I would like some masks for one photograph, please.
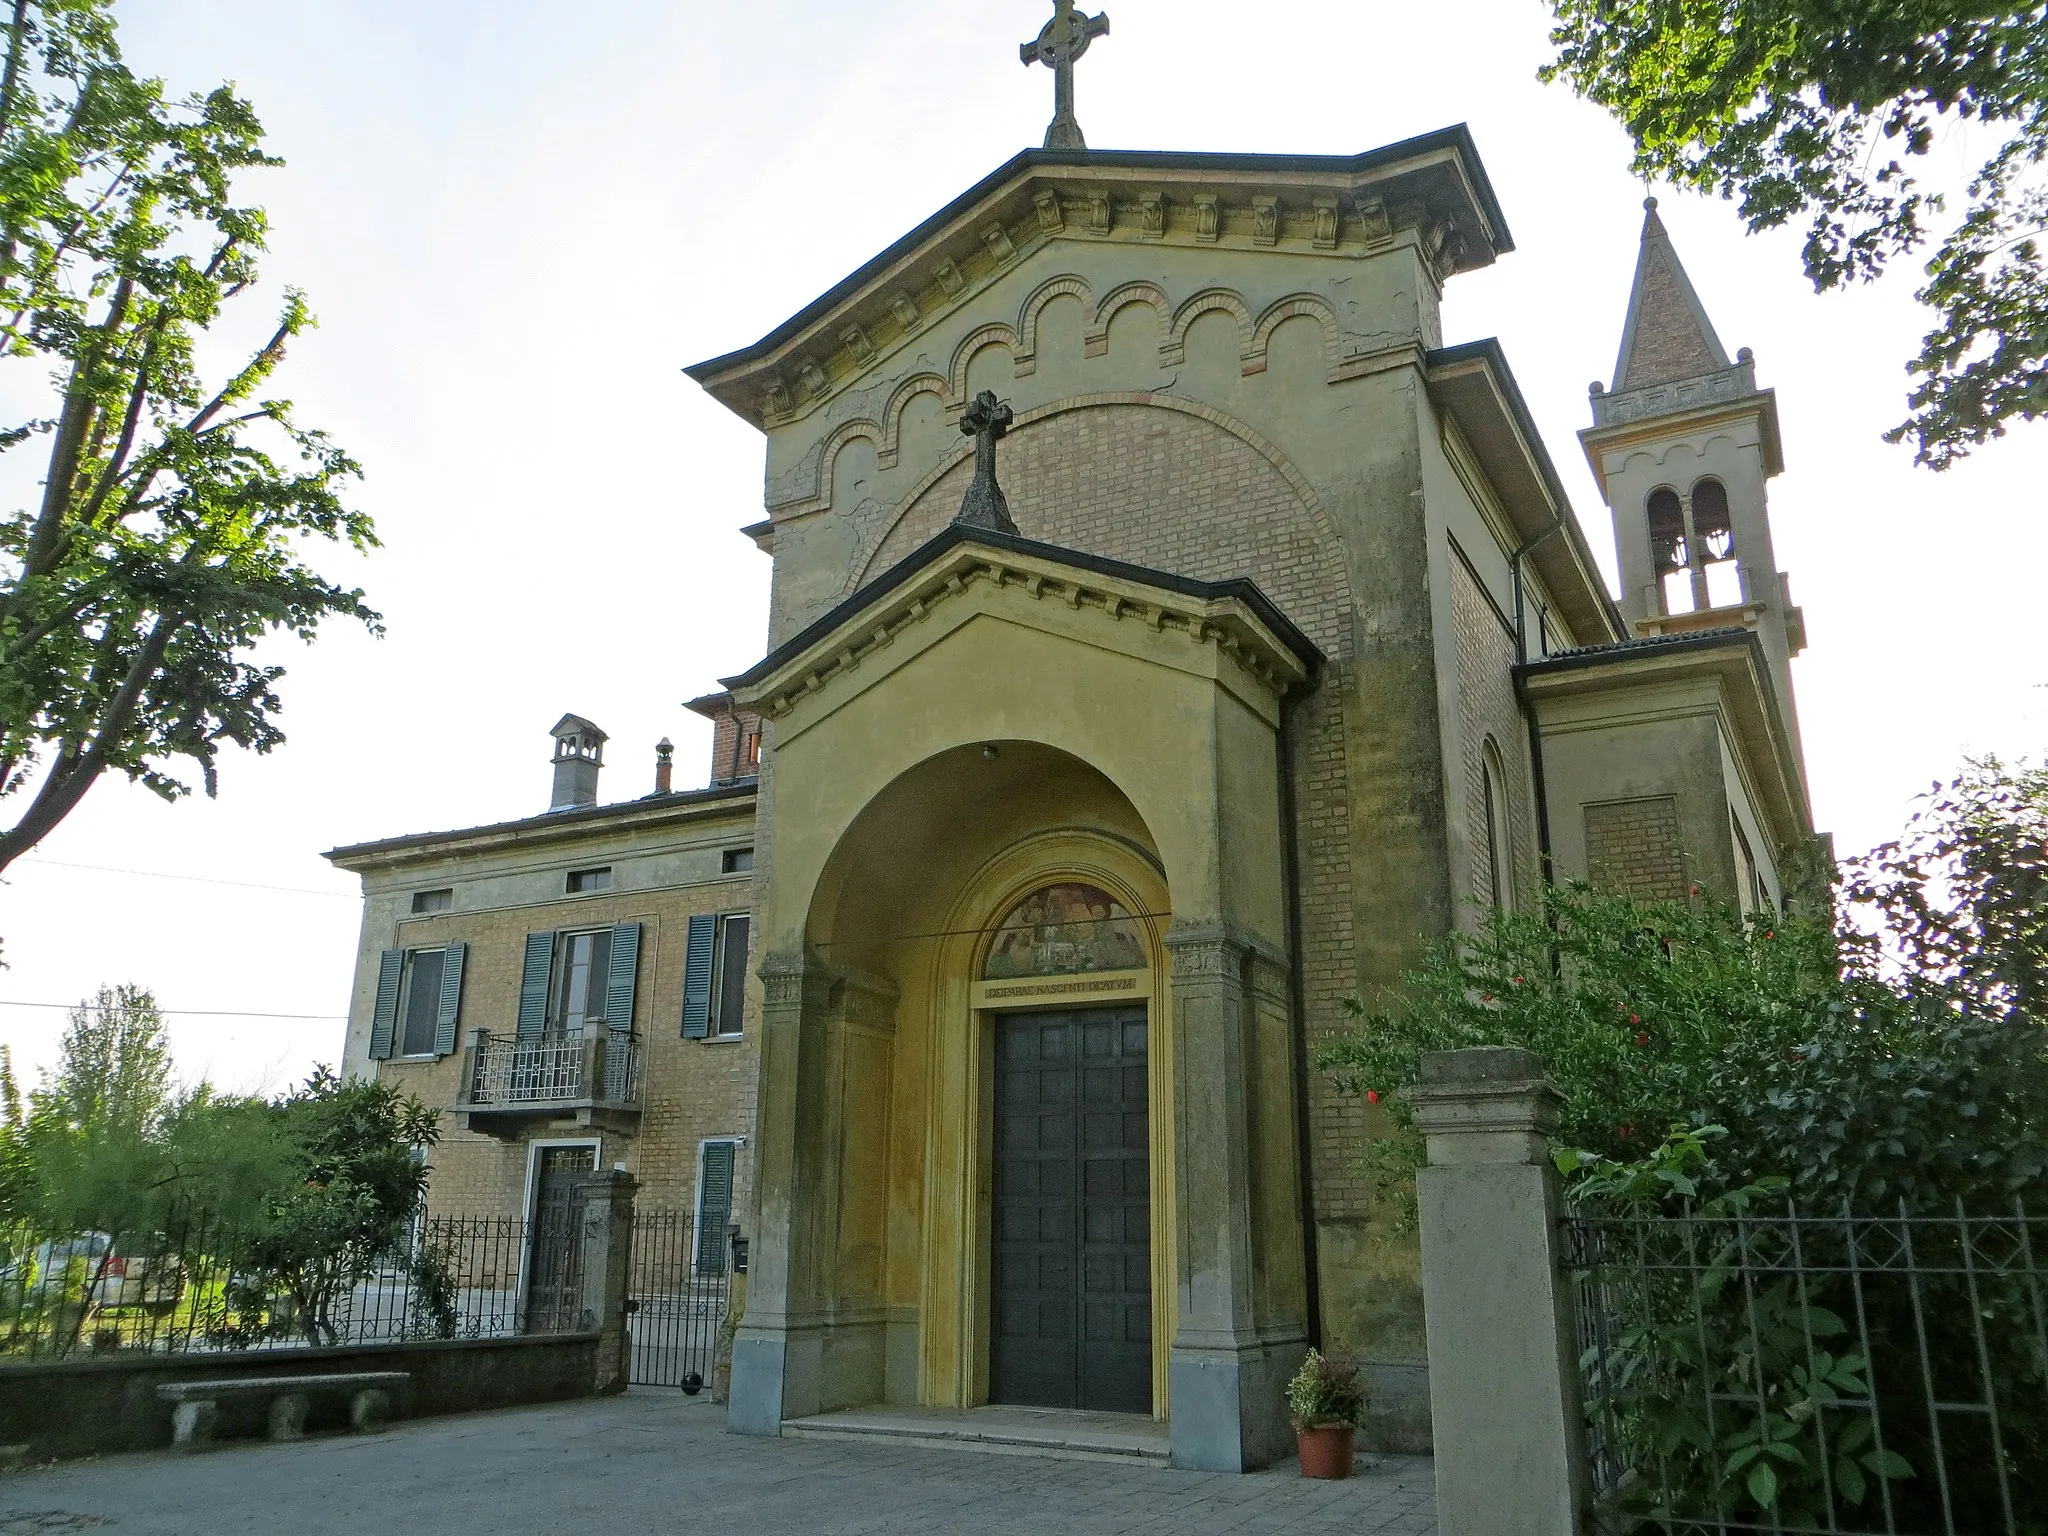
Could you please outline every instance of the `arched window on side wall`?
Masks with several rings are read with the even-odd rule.
[[[1691,493],[1693,531],[1698,545],[1698,562],[1704,581],[1707,605],[1714,607],[1735,606],[1743,601],[1736,559],[1728,496],[1722,483],[1714,479],[1703,479],[1694,484]]]
[[[1481,898],[1495,910],[1511,910],[1513,905],[1513,863],[1509,816],[1505,792],[1506,778],[1503,760],[1495,741],[1489,737],[1482,750],[1482,783],[1484,826],[1484,872],[1486,885]]]
[[[1661,487],[1651,493],[1647,503],[1648,528],[1660,609],[1665,614],[1689,613],[1695,607],[1689,575],[1689,554],[1683,509],[1677,493],[1669,487]]]

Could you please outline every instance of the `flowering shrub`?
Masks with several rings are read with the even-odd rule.
[[[1368,1397],[1355,1363],[1328,1357],[1312,1347],[1286,1390],[1291,1420],[1297,1428],[1328,1427],[1357,1427],[1362,1421]]]

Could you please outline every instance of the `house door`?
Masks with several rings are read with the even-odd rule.
[[[538,1148],[529,1236],[524,1331],[531,1333],[570,1330],[580,1326],[581,1303],[582,1191],[585,1179],[594,1171],[596,1148],[587,1144]]]
[[[993,1402],[1050,1407],[1149,1413],[1152,1408],[1150,1193],[1146,1011],[1139,1006],[999,1017],[996,1044],[990,1393]]]

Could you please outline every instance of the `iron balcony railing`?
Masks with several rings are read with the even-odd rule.
[[[637,1103],[639,1096],[639,1045],[623,1032],[604,1031],[580,1038],[557,1037],[533,1041],[494,1039],[481,1029],[473,1034],[465,1080],[465,1105],[481,1108],[505,1108],[572,1103]]]

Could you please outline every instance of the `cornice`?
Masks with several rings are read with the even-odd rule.
[[[1753,365],[1746,361],[1720,375],[1628,392],[1634,404],[1623,410],[1601,410],[1602,399],[1620,401],[1622,397],[1593,396],[1597,422],[1577,434],[1603,498],[1609,497],[1604,457],[1610,452],[1694,435],[1720,425],[1747,420],[1756,421],[1766,476],[1775,476],[1784,470],[1782,439],[1774,388],[1756,389],[1753,383]],[[1682,393],[1691,382],[1714,386],[1697,394]],[[1746,384],[1745,389],[1719,387]]]
[[[1030,598],[1101,615],[1105,622],[1131,622],[1216,648],[1278,699],[1308,679],[1322,658],[1251,582],[1206,583],[1076,554],[1050,545],[954,526],[742,676],[725,680],[739,704],[780,720],[806,698],[853,671],[942,608],[979,585],[1024,591]]]
[[[685,370],[728,408],[763,430],[807,414],[1050,241],[1117,242],[1364,258],[1406,239],[1417,245],[1436,280],[1489,263],[1513,244],[1467,130],[1462,125],[1349,157],[1025,151],[757,342]]]
[[[1516,669],[1518,683],[1547,731],[1555,722],[1544,719],[1546,703],[1591,695],[1614,695],[1690,681],[1715,684],[1735,737],[1749,741],[1749,766],[1774,821],[1785,830],[1787,841],[1812,834],[1813,822],[1798,764],[1795,740],[1780,710],[1768,659],[1754,630],[1726,630],[1637,641],[1612,646],[1568,652],[1526,663]]]

